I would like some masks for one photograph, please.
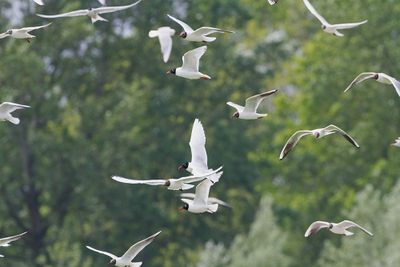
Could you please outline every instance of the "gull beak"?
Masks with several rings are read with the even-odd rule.
[[[182,207],[181,207],[177,210],[182,213],[186,210]]]
[[[167,74],[171,74],[172,72],[170,70],[165,73]]]

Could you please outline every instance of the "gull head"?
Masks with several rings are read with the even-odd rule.
[[[116,265],[116,259],[112,259],[109,263],[109,265]]]
[[[182,207],[178,209],[180,210],[178,211],[184,212],[182,211],[188,210],[189,206],[187,203],[184,203]]]
[[[176,75],[176,69],[172,69],[172,70],[167,71],[167,74],[171,74]]]
[[[6,34],[11,35],[12,35],[13,31],[12,30],[8,30],[6,33]]]
[[[237,118],[238,120],[239,116],[239,112],[235,112],[232,116],[232,118]]]
[[[324,30],[326,30],[327,26],[323,24],[322,23],[321,28]]]
[[[319,138],[320,136],[320,132],[316,131],[314,132],[313,133],[313,134],[315,138]]]
[[[379,74],[375,74],[373,77],[373,79],[378,80],[379,78]]]
[[[333,228],[333,224],[331,222],[329,225],[329,229],[332,229]]]
[[[184,169],[186,170],[188,168],[189,164],[190,163],[186,162],[184,163],[179,166],[178,167],[178,171],[180,171]]]
[[[182,38],[185,39],[187,37],[187,33],[186,32],[182,32],[178,35]]]

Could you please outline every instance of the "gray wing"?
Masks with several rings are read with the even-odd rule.
[[[364,21],[353,23],[349,23],[337,24],[331,25],[334,27],[339,30],[344,29],[348,29],[357,27],[364,24],[368,22],[368,20],[364,20]]]
[[[279,159],[281,160],[285,158],[288,154],[297,144],[301,138],[307,135],[311,135],[312,133],[312,131],[308,130],[300,130],[302,131],[298,131],[291,136],[286,143],[281,152]]]
[[[134,3],[129,5],[119,6],[109,6],[101,7],[93,9],[93,10],[99,14],[110,13],[127,9],[132,7],[140,3],[143,0],[138,0],[138,1]]]
[[[242,106],[234,103],[232,102],[227,102],[226,104],[236,109],[239,113],[242,112],[244,112],[242,111],[246,108]]]
[[[168,181],[169,180],[162,179],[144,180],[138,180],[128,179],[123,177],[117,176],[112,176],[112,179],[116,181],[121,183],[132,184],[143,184],[156,186],[165,185]]]
[[[321,23],[326,25],[329,24],[323,16],[319,14],[316,10],[311,4],[308,0],[303,0],[304,3],[307,8]]]
[[[18,109],[30,108],[30,106],[24,105],[19,104],[10,102],[2,102],[4,103],[0,104],[0,113],[10,113]]]
[[[244,112],[256,112],[256,111],[258,107],[264,99],[273,94],[277,92],[279,90],[273,90],[266,92],[252,96],[246,99],[246,103],[245,105]]]
[[[343,221],[339,223],[338,222],[338,226],[345,229],[353,227],[356,227],[360,229],[366,233],[371,236],[373,236],[373,234],[366,229],[357,224],[353,222],[348,220],[345,220]]]
[[[0,240],[0,246],[4,247],[9,246],[9,243],[13,242],[20,239],[23,236],[27,234],[27,232],[26,232],[16,235],[8,237],[2,238]]]
[[[357,148],[361,148],[360,147],[356,141],[346,132],[338,127],[334,125],[330,125],[324,128],[324,129],[328,131],[332,131],[340,134],[349,142],[354,146]]]
[[[132,261],[137,255],[140,252],[147,246],[154,241],[154,239],[162,232],[160,231],[153,235],[143,240],[136,243],[129,248],[121,258],[121,260]]]
[[[214,33],[234,33],[233,31],[225,30],[219,28],[209,27],[201,27],[193,32],[193,34],[197,34],[206,36]]]
[[[373,79],[376,74],[377,73],[371,72],[365,72],[360,74],[350,83],[350,84],[345,90],[344,92],[346,92],[356,85],[364,81],[369,79]]]
[[[96,249],[89,246],[86,246],[87,249],[88,247],[88,249],[93,251],[107,256],[113,259],[119,258],[115,255],[111,254],[111,253],[99,250]]]
[[[32,0],[39,5],[44,5],[43,1],[41,0]]]
[[[18,29],[19,31],[28,32],[39,29],[47,27],[53,23],[48,23],[48,24],[40,26],[30,27],[26,27]]]
[[[208,203],[208,198],[210,189],[213,184],[209,179],[206,179],[204,180],[196,186],[195,195],[195,197],[193,201],[194,205],[207,205]]]
[[[86,16],[88,14],[89,10],[85,9],[81,9],[83,10],[78,10],[70,12],[54,15],[36,14],[38,16],[44,18],[56,18],[69,17]]]
[[[180,25],[187,34],[190,34],[194,31],[193,30],[189,25],[182,21],[170,15],[167,15],[168,17]]]
[[[208,168],[208,161],[207,154],[205,146],[206,142],[206,137],[204,131],[204,129],[201,122],[196,118],[193,124],[190,141],[189,143],[191,150],[191,164],[201,169],[207,170]]]
[[[203,56],[207,49],[207,46],[203,46],[189,51],[184,54],[182,58],[183,63],[182,68],[188,71],[198,72],[199,68],[199,62],[201,57]]]
[[[330,223],[323,221],[317,221],[313,223],[312,223],[306,231],[304,236],[307,237],[308,237],[316,233],[320,230],[324,228],[329,228]]]

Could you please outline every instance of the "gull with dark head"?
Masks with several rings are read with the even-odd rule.
[[[208,206],[209,205],[213,205],[216,204],[230,208],[232,208],[232,206],[228,204],[228,203],[221,200],[217,198],[213,197],[209,197],[207,201]],[[192,199],[192,201],[195,197],[195,194],[193,193],[183,193],[179,196],[183,198]]]
[[[313,135],[315,138],[319,139],[326,136],[336,133],[340,134],[341,135],[349,142],[358,149],[360,147],[356,141],[348,134],[344,131],[338,127],[334,125],[329,125],[328,127],[311,130],[302,130],[298,131],[292,135],[286,143],[281,152],[279,159],[281,160],[285,158],[294,147],[295,147],[302,137],[309,135]]]
[[[32,27],[27,27],[15,29],[11,29],[6,31],[6,32],[0,34],[0,39],[7,38],[5,37],[10,37],[18,39],[26,39],[29,43],[31,39],[37,37],[29,33],[32,31],[43,28],[48,27],[51,23],[45,25]]]
[[[92,23],[94,23],[98,21],[106,21],[108,20],[100,16],[100,14],[111,13],[127,9],[132,7],[140,3],[143,0],[138,0],[138,1],[132,4],[123,6],[107,6],[96,8],[85,9],[73,11],[65,13],[55,15],[51,15],[37,14],[37,16],[44,18],[48,18],[52,19],[55,18],[74,17],[83,16],[87,16],[91,18]]]
[[[1,104],[0,105],[0,120],[3,121],[8,121],[16,125],[17,125],[20,123],[20,119],[13,117],[11,113],[19,109],[31,108],[30,107],[30,106],[18,104],[10,102],[5,102]]]
[[[200,72],[199,71],[199,66],[200,58],[203,56],[207,49],[207,46],[203,46],[189,51],[184,54],[182,58],[183,64],[181,67],[175,68],[168,71],[167,74],[171,74],[188,79],[194,80],[196,79],[209,80],[212,78],[211,77],[207,75]]]
[[[147,246],[154,241],[154,239],[162,232],[160,231],[153,235],[143,240],[138,242],[133,245],[120,257],[117,256],[105,251],[98,250],[89,246],[85,247],[93,251],[107,256],[111,258],[109,264],[112,265],[120,267],[140,267],[142,264],[142,262],[132,262],[135,257]]]
[[[363,82],[363,81],[370,80],[375,80],[380,83],[385,84],[392,85],[395,89],[398,95],[400,96],[400,81],[384,73],[369,72],[365,72],[358,75],[345,90],[344,92],[346,92],[356,85]]]
[[[175,30],[169,27],[161,27],[156,30],[151,30],[149,33],[149,37],[152,38],[158,37],[161,48],[162,56],[163,54],[163,59],[165,63],[168,62],[171,53],[172,47],[173,42],[171,37],[175,34]]]
[[[350,236],[351,236],[355,233],[348,231],[349,228],[356,227],[360,229],[370,236],[373,236],[373,234],[364,228],[357,224],[353,222],[348,220],[345,220],[339,223],[333,223],[322,221],[317,221],[311,224],[307,230],[304,237],[308,237],[316,233],[320,230],[326,228],[333,233],[341,235]]]
[[[179,36],[184,39],[188,41],[199,42],[206,42],[204,43],[212,42],[216,40],[216,37],[209,37],[208,35],[216,33],[235,33],[232,31],[224,30],[219,28],[211,27],[202,27],[195,30],[192,29],[189,25],[182,21],[169,15],[167,15],[168,17],[177,23],[183,28],[183,32],[180,33]]]
[[[24,236],[24,235],[28,233],[26,232],[16,235],[4,238],[1,238],[0,241],[0,247],[9,247],[11,242],[17,241],[18,240]],[[2,255],[0,255],[0,257],[5,257]]]
[[[228,105],[238,110],[231,116],[234,118],[246,120],[253,120],[262,118],[268,116],[268,114],[261,114],[257,113],[257,110],[262,101],[263,101],[269,96],[276,93],[279,90],[273,90],[266,92],[252,96],[246,99],[246,102],[244,107],[240,105],[236,104],[232,102],[227,102],[227,106]]]
[[[400,136],[399,139],[398,137],[392,145],[398,147],[400,147]]]
[[[339,30],[349,29],[357,27],[364,24],[368,22],[367,20],[361,21],[363,22],[349,23],[335,24],[331,24],[321,15],[315,9],[308,0],[303,0],[304,3],[308,10],[321,22],[323,31],[333,35],[341,37],[344,36]]]

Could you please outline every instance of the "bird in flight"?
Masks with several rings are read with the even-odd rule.
[[[17,125],[20,123],[20,119],[13,117],[11,113],[15,111],[16,110],[21,109],[30,108],[30,106],[18,104],[10,102],[5,102],[1,104],[0,105],[0,120],[2,121],[6,121],[6,120],[16,125]]]
[[[0,240],[0,247],[6,247],[10,246],[10,243],[18,240],[24,236],[24,235],[28,233],[26,232],[16,235],[8,237],[2,238]],[[2,255],[0,255],[0,257],[5,257]]]
[[[167,63],[169,59],[171,53],[173,41],[172,42],[172,37],[175,33],[175,30],[169,27],[161,27],[156,30],[151,30],[149,33],[149,37],[152,38],[158,37],[164,62]]]
[[[32,27],[27,27],[16,29],[10,29],[5,32],[0,34],[0,39],[7,38],[5,37],[10,37],[18,39],[26,39],[29,43],[31,39],[37,37],[29,33],[32,31],[43,28],[47,27],[52,24],[50,23],[45,25]]]
[[[350,236],[354,234],[353,232],[348,231],[349,228],[356,227],[360,229],[370,236],[373,236],[373,234],[364,228],[357,224],[353,222],[348,220],[345,220],[339,223],[333,223],[322,221],[317,221],[311,224],[307,230],[304,237],[308,237],[316,233],[320,230],[326,228],[327,228],[333,233],[341,235]]]
[[[370,79],[375,80],[380,83],[392,85],[395,89],[398,95],[400,96],[400,81],[384,73],[367,72],[363,72],[357,76],[345,90],[344,92],[346,92],[352,88],[356,85]]]

